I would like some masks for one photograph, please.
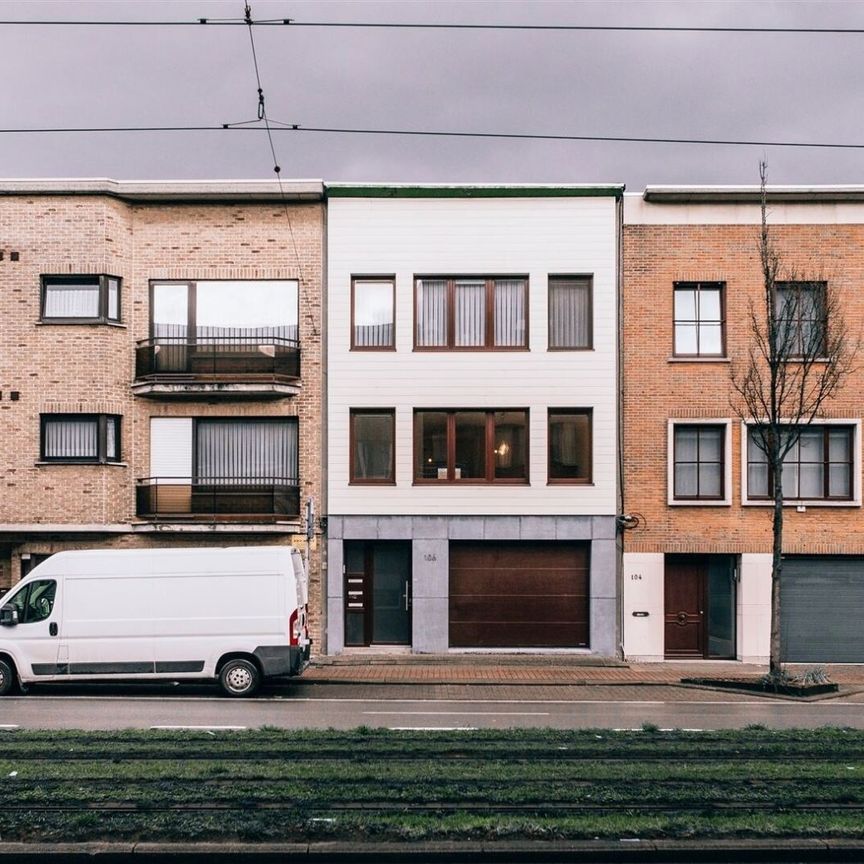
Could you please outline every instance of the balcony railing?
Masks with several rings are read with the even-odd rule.
[[[300,484],[297,478],[223,478],[191,479],[187,477],[149,477],[138,480],[136,492],[138,516],[146,519],[269,521],[299,518],[300,513]]]
[[[297,340],[271,336],[212,336],[200,335],[192,341],[186,336],[161,336],[137,342],[136,352],[136,379],[140,381],[162,381],[167,382],[183,380],[221,381],[257,381],[296,382],[300,377],[300,346]]]

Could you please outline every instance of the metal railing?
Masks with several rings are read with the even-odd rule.
[[[281,518],[297,518],[300,514],[300,484],[297,478],[235,478],[217,477],[202,479],[163,476],[142,478],[137,481],[136,496],[137,515],[142,518],[221,519],[258,517]]]
[[[199,335],[195,340],[187,337],[162,336],[139,341],[136,348],[136,380],[155,379],[169,380],[180,377],[221,378],[268,378],[272,380],[297,381],[300,377],[300,341],[272,336],[217,336]]]

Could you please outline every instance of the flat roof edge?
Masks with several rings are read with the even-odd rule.
[[[744,186],[654,186],[648,185],[641,196],[646,202],[662,204],[674,204],[759,203],[761,199],[761,191],[758,185]],[[831,203],[860,202],[864,201],[864,185],[822,185],[818,186],[767,186],[766,196],[768,203]]]
[[[107,196],[130,202],[208,202],[281,201],[283,197],[288,201],[321,201],[324,197],[324,185],[322,180],[283,180],[281,190],[277,180],[156,181],[118,181],[108,178],[66,179],[0,179],[0,195]]]
[[[355,184],[325,183],[325,195],[329,198],[529,198],[552,197],[622,197],[625,188],[624,184],[444,184]]]

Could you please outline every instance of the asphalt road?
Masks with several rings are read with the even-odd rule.
[[[545,688],[486,687],[481,690],[425,687],[303,686],[272,687],[253,700],[225,699],[212,687],[66,687],[61,690],[44,686],[24,696],[7,696],[0,699],[0,729],[109,729],[166,727],[189,728],[255,728],[265,725],[283,728],[351,728],[360,726],[419,729],[439,729],[532,727],[631,729],[648,722],[663,728],[701,729],[735,728],[757,723],[773,728],[836,726],[864,728],[864,705],[853,697],[804,703],[662,686],[630,688],[596,686],[556,688],[552,697]]]

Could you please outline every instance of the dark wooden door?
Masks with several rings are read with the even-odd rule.
[[[703,558],[666,558],[664,590],[665,651],[666,657],[697,657],[702,658],[706,656],[705,620],[706,602],[705,589],[707,566]]]
[[[514,542],[450,543],[449,634],[451,647],[586,647],[589,641],[589,568],[587,543],[524,543]]]

